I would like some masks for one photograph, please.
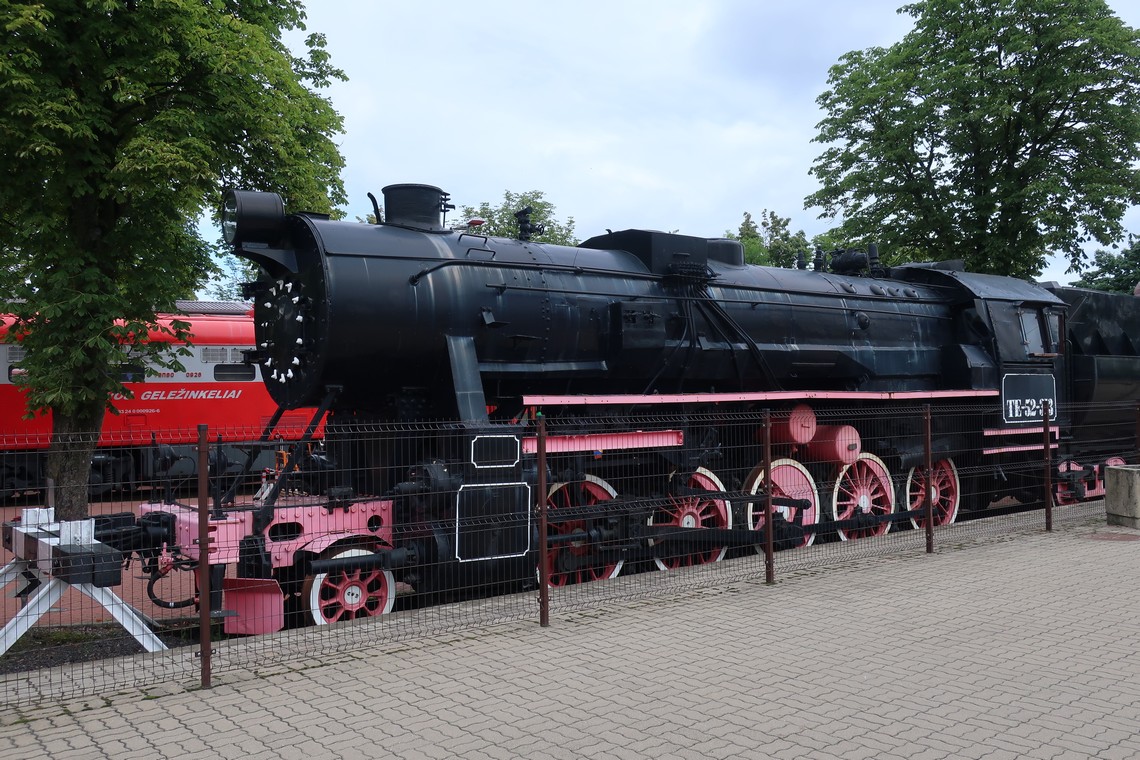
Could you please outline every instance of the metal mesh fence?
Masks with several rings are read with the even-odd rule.
[[[645,405],[636,412],[548,408],[498,422],[397,425],[352,419],[329,422],[308,440],[302,428],[280,430],[271,438],[243,429],[156,432],[148,447],[74,438],[76,455],[94,454],[89,485],[71,495],[42,481],[50,470],[41,450],[1,434],[8,471],[23,465],[19,487],[4,492],[4,625],[0,683],[5,705],[210,677],[210,673],[302,662],[376,642],[406,640],[513,620],[535,619],[663,594],[682,593],[866,557],[945,549],[979,539],[1099,518],[1107,465],[1139,462],[1135,403],[1063,408],[1047,424],[1009,424],[996,400],[933,406],[845,407],[790,403],[773,407]],[[93,521],[61,522],[48,508],[64,509],[86,504]]]

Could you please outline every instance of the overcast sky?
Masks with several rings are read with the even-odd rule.
[[[558,3],[497,0],[409,3],[390,0],[307,0],[308,32],[324,32],[333,61],[350,78],[326,92],[346,122],[340,144],[344,157],[349,219],[372,211],[366,195],[394,182],[437,184],[460,206],[500,201],[504,191],[542,190],[561,218],[574,217],[577,237],[584,238],[612,229],[647,228],[711,237],[737,228],[745,211],[773,210],[810,237],[835,225],[803,207],[803,199],[819,186],[807,172],[823,147],[811,141],[823,115],[814,101],[826,87],[827,70],[847,51],[897,43],[911,28],[911,17],[895,13],[903,0],[579,0]],[[1140,27],[1140,0],[1110,0],[1110,5],[1129,26]],[[1045,272],[1043,279],[1069,280],[1060,261]],[[1140,235],[1140,210],[1130,211],[1126,228]]]

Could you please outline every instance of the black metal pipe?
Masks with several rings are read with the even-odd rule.
[[[689,528],[672,525],[646,526],[646,535],[653,540],[655,546],[667,543],[675,543],[686,548],[705,549],[728,546],[745,546],[762,544],[765,539],[763,530],[756,531],[745,528],[731,528],[727,529],[711,528]]]
[[[413,546],[387,550],[382,550],[366,556],[317,560],[310,563],[310,570],[312,574],[326,573],[334,574],[350,572],[359,570],[364,571],[379,569],[386,570],[393,570],[416,564],[418,560],[417,553]]]

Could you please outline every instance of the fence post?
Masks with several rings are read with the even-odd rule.
[[[1051,532],[1053,528],[1053,502],[1051,440],[1051,410],[1049,401],[1043,401],[1044,457],[1044,500],[1046,524],[1046,531]]]
[[[212,647],[209,548],[209,506],[208,449],[209,445],[207,425],[199,424],[198,429],[198,508],[199,526],[198,545],[199,551],[198,574],[198,593],[200,638],[201,684],[202,688],[211,688],[211,661]]]
[[[1136,403],[1136,410],[1135,439],[1134,443],[1135,445],[1133,463],[1140,463],[1140,399]]]
[[[549,627],[549,557],[548,534],[546,437],[545,418],[542,412],[537,412],[537,450],[539,533],[539,593],[540,627]]]
[[[773,524],[772,496],[774,485],[772,469],[771,442],[771,411],[765,408],[763,422],[764,427],[763,440],[764,450],[763,454],[765,478],[766,482],[765,491],[764,524],[765,580],[767,584],[775,584]]]
[[[924,409],[924,473],[925,495],[924,501],[925,523],[926,553],[933,553],[934,549],[933,529],[934,521],[932,500],[934,491],[932,480],[933,471],[932,456],[932,417],[930,404],[925,404]],[[909,501],[909,492],[903,495]],[[909,503],[906,506],[909,511]]]

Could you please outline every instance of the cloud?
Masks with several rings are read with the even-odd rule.
[[[803,199],[818,187],[808,170],[822,147],[811,142],[822,115],[814,101],[826,87],[827,70],[847,51],[894,44],[911,28],[911,17],[896,12],[902,0],[755,2],[751,0],[579,0],[574,3],[524,3],[511,0],[485,0],[479,3],[400,3],[371,0],[309,0],[307,31],[325,33],[334,62],[351,77],[327,92],[347,125],[342,141],[350,218],[371,212],[366,193],[397,181],[438,184],[463,206],[501,199],[503,191],[543,190],[562,218],[573,216],[583,238],[610,228],[647,227],[713,237],[737,226],[744,211],[773,210],[812,236],[833,225],[803,207]],[[1140,26],[1140,7],[1123,13],[1124,22]],[[1132,230],[1140,232],[1140,213],[1129,215]]]

